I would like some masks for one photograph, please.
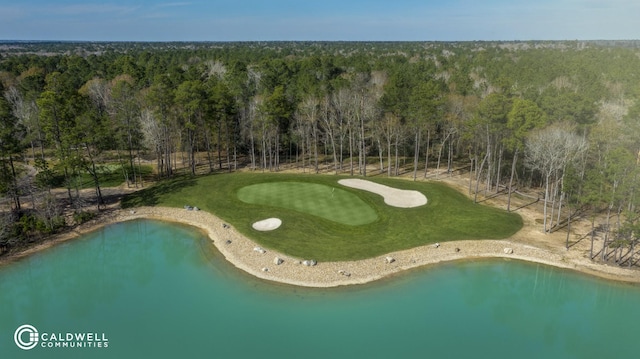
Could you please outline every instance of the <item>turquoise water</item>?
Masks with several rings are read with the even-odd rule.
[[[202,233],[192,228],[146,220],[117,224],[0,268],[0,358],[200,358],[400,358],[631,358],[639,356],[638,325],[640,321],[640,287],[612,283],[540,265],[503,261],[465,262],[426,268],[370,285],[339,289],[313,290],[263,283],[236,270],[225,262]],[[14,330],[23,324],[32,324],[40,332],[95,332],[108,338],[108,348],[35,348],[24,352],[13,343]]]

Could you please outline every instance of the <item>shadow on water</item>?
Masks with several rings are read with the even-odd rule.
[[[158,205],[161,196],[168,193],[173,193],[188,187],[194,186],[197,182],[195,177],[186,176],[173,179],[164,180],[148,188],[125,196],[122,200],[122,208],[129,208],[141,206],[153,206]]]

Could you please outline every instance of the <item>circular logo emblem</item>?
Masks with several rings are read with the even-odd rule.
[[[38,332],[34,326],[28,325],[22,325],[15,330],[14,337],[14,341],[18,347],[24,350],[29,350],[35,347],[39,340],[39,336]]]

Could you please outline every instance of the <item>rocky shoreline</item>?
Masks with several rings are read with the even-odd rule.
[[[344,262],[323,262],[313,263],[311,258],[296,258],[268,249],[264,249],[238,232],[219,218],[207,212],[163,207],[140,207],[133,209],[119,209],[104,215],[74,230],[41,245],[2,260],[4,263],[20,258],[112,223],[145,218],[188,224],[204,230],[217,248],[229,262],[238,268],[256,277],[269,281],[298,286],[322,288],[368,283],[411,269],[433,264],[461,260],[469,260],[487,258],[506,258],[544,264],[560,268],[573,270],[604,278],[626,282],[640,283],[640,271],[597,263],[585,258],[582,251],[538,247],[522,238],[522,234],[506,240],[479,240],[446,242],[390,253],[370,259]]]

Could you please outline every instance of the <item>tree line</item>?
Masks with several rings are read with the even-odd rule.
[[[640,146],[639,96],[640,52],[635,46],[578,42],[415,43],[274,43],[80,44],[30,44],[22,50],[4,51],[0,58],[0,189],[5,205],[0,245],[9,248],[24,239],[64,227],[59,199],[52,194],[52,188],[65,188],[65,202],[82,222],[90,206],[79,192],[88,182],[95,191],[95,207],[103,206],[101,175],[106,165],[117,162],[123,180],[131,187],[143,185],[143,164],[152,163],[159,178],[244,168],[263,171],[279,171],[284,164],[297,166],[301,171],[394,176],[409,174],[414,180],[462,171],[469,175],[469,190],[475,197],[503,192],[508,196],[507,210],[512,210],[511,197],[537,191],[544,210],[541,230],[548,232],[567,226],[577,217],[591,218],[592,257],[635,265],[639,214],[637,189]],[[594,248],[595,238],[602,238],[603,244]]]

